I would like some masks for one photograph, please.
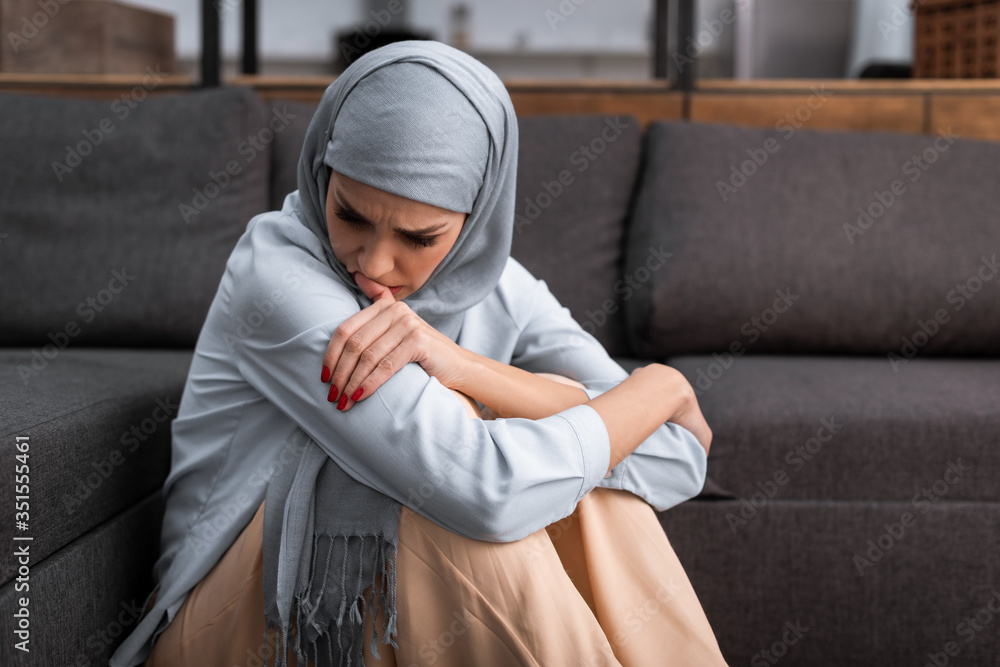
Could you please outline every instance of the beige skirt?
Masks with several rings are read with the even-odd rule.
[[[444,529],[405,506],[401,508],[397,562],[397,649],[379,643],[379,659],[370,653],[372,618],[366,614],[365,666],[534,667],[674,666],[709,667],[726,665],[699,601],[650,505],[626,491],[597,488],[584,497],[572,515],[515,543],[495,543],[466,539]],[[250,523],[212,571],[191,592],[173,620],[158,638],[146,666],[261,667],[266,651],[273,665],[275,636],[266,637],[263,604],[262,504]],[[298,666],[293,650],[289,651],[288,665]]]

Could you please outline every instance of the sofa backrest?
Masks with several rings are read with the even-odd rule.
[[[638,121],[630,116],[571,115],[519,118],[520,139],[516,213],[511,254],[536,276],[542,280],[585,330],[595,336],[613,357],[629,354],[620,286],[625,226],[640,164],[642,130]]]
[[[656,122],[646,136],[646,159],[627,243],[625,271],[638,286],[625,308],[635,353],[655,360],[684,353],[751,352],[892,354],[907,360],[918,354],[989,355],[1000,353],[1000,219],[1000,189],[997,184],[1000,144],[962,139],[945,127],[930,135],[806,131],[787,124],[768,130],[698,123]]]
[[[149,98],[139,86],[113,102],[0,95],[0,258],[3,284],[0,297],[0,345],[37,347],[48,358],[67,345],[193,347],[218,286],[229,254],[252,216],[267,209],[271,142],[284,128],[252,91],[238,88]]]
[[[598,339],[613,356],[629,353],[619,290],[615,288],[621,277],[624,227],[639,168],[642,131],[634,117],[575,115],[519,118],[519,147],[516,214],[511,254],[538,278],[545,280],[550,290],[584,327]],[[271,107],[295,116],[287,131],[276,137],[270,206],[280,208],[285,196],[296,188],[296,169],[304,135],[316,105],[275,100]]]
[[[281,113],[289,117],[289,125],[287,130],[276,137],[273,145],[270,184],[269,206],[271,210],[280,210],[287,195],[297,189],[297,168],[306,132],[317,107],[315,104],[294,101],[276,100],[268,103],[271,113]]]

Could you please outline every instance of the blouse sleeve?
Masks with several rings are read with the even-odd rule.
[[[319,261],[321,250],[310,232],[286,217],[280,225],[265,217],[252,220],[232,255],[220,288],[222,300],[228,307],[230,330],[212,333],[226,338],[243,379],[301,428],[352,477],[406,505],[449,530],[470,538],[493,541],[516,541],[572,513],[578,501],[600,482],[609,464],[610,449],[607,431],[598,413],[584,404],[540,420],[516,419],[492,420],[470,419],[463,404],[444,386],[415,363],[406,364],[373,394],[343,413],[327,400],[328,385],[320,382],[321,359],[337,326],[361,307],[325,262]]]
[[[560,374],[583,384],[589,397],[594,398],[628,378],[628,373],[610,357],[599,341],[581,327],[551,293],[545,281],[536,279],[522,266],[521,271],[526,274],[524,292],[534,294],[533,303],[516,345],[511,364],[534,373],[544,372]],[[707,467],[707,454],[692,432],[678,424],[667,421],[615,467],[599,486],[627,490],[641,497],[658,510],[662,511],[697,495],[704,485]]]

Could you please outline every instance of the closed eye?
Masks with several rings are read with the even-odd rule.
[[[349,211],[339,205],[335,205],[335,215],[341,220],[353,226],[357,226],[359,227],[369,223],[365,220],[352,211]]]
[[[347,209],[339,204],[335,204],[335,214],[339,219],[353,227],[362,227],[370,223],[352,210]],[[414,247],[420,248],[434,246],[436,243],[437,236],[427,236],[415,235],[401,232],[401,235]]]

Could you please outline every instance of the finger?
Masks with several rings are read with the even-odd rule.
[[[396,302],[390,290],[386,287],[369,279],[362,274],[354,273],[355,281],[369,297],[373,299],[373,304],[347,319],[340,326],[345,328],[341,333],[339,326],[332,337],[323,359],[323,369],[321,373],[321,381],[325,383],[331,379],[333,370],[346,342],[354,332],[366,323],[380,311],[382,307],[374,309],[374,313],[366,317],[360,317],[361,313],[365,313],[377,304],[385,305]],[[331,386],[331,395],[336,393]]]
[[[380,301],[352,315],[341,323],[334,332],[324,354],[322,364],[321,381],[325,383],[333,380],[333,372],[340,358],[349,339],[377,316],[385,308],[385,302]]]
[[[360,382],[360,378],[348,387],[350,381],[362,359],[362,355],[392,328],[395,315],[388,306],[383,306],[381,311],[346,339],[338,357],[331,361],[331,388],[327,399],[331,401],[337,400],[336,394],[339,390],[340,398],[352,396]],[[394,336],[382,342],[382,356],[398,344],[401,335],[398,331]],[[376,355],[377,349],[366,354],[365,358],[369,371],[382,357]],[[344,409],[339,400],[338,407]]]
[[[374,301],[385,300],[395,301],[389,288],[371,280],[359,272],[354,274],[355,281],[365,294]]]
[[[390,378],[407,364],[416,360],[421,346],[419,338],[421,334],[419,329],[396,323],[391,330],[363,353],[361,361],[348,381],[345,388],[347,400],[342,403],[338,402],[338,409],[347,410],[355,403],[372,395]]]
[[[393,317],[387,331],[363,351],[356,366],[349,379],[345,382],[344,393],[348,398],[348,406],[371,395],[393,375],[409,362],[417,360],[420,350],[424,349],[423,331],[420,318],[414,314],[404,305],[386,312]],[[339,402],[337,408],[344,409]],[[363,390],[360,395],[356,392]]]
[[[361,402],[373,395],[405,362],[399,361],[402,357],[397,355],[398,348],[381,359],[376,367],[377,371],[386,371],[364,376],[360,381],[350,380],[349,385],[337,406],[339,410],[344,411],[348,410],[357,402]]]
[[[355,403],[373,395],[377,389],[405,364],[412,360],[406,350],[411,345],[403,341],[408,333],[399,327],[393,327],[361,354],[359,361],[349,379],[345,382],[342,400],[338,402],[338,409],[345,410]]]

